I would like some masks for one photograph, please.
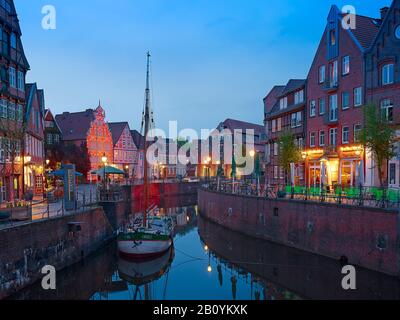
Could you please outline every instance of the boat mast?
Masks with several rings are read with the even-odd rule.
[[[146,227],[147,225],[147,219],[148,201],[149,193],[148,178],[147,143],[147,136],[149,132],[150,126],[150,68],[150,58],[151,56],[149,51],[147,54],[147,63],[146,84],[145,103],[144,126],[145,127],[144,132],[144,190],[144,213],[143,226]]]

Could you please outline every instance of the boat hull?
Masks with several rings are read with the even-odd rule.
[[[142,240],[138,241],[130,240],[118,240],[118,246],[119,254],[123,257],[130,259],[149,259],[157,257],[164,254],[171,248],[172,244],[172,239],[168,239],[166,240]]]

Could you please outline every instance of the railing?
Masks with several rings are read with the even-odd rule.
[[[99,194],[99,198],[100,202],[118,202],[122,200],[123,200],[123,193],[121,188],[119,187],[113,187],[111,188],[101,188]]]
[[[281,199],[296,200],[344,205],[348,205],[360,207],[372,207],[384,209],[393,209],[400,210],[400,189],[371,187],[353,187],[327,186],[323,187],[281,186],[267,186],[256,183],[248,183],[240,181],[235,182],[226,180],[222,181],[213,180],[203,184],[203,188],[222,193],[265,198],[272,199]]]
[[[47,199],[40,202],[30,203],[24,207],[16,208],[2,209],[3,213],[9,210],[10,216],[7,218],[0,219],[0,229],[14,226],[25,223],[34,221],[50,219],[59,217],[74,213],[86,211],[89,208],[98,205],[100,197],[99,191],[90,189],[88,190],[82,190],[78,191],[75,203],[75,209],[71,211],[67,211],[65,208],[65,204],[63,199],[59,199],[58,201],[52,201],[52,199]],[[17,210],[21,212],[16,215]]]

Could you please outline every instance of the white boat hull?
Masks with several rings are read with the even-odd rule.
[[[172,244],[172,239],[168,239],[167,241],[145,240],[136,241],[130,240],[118,240],[118,249],[121,255],[130,258],[136,258],[138,259],[155,257],[163,254],[171,248]]]

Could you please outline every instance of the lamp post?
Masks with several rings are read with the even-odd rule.
[[[106,176],[106,166],[108,159],[105,153],[104,153],[101,159],[103,164],[103,181],[104,189],[106,189],[106,180],[105,182]]]

